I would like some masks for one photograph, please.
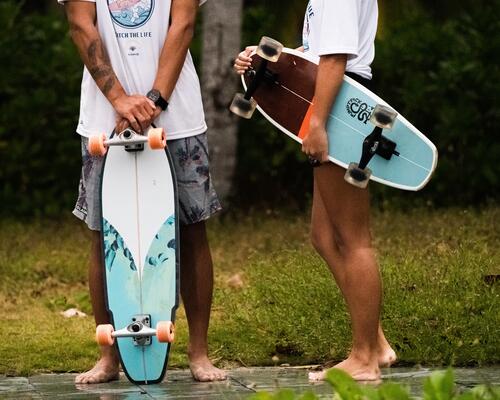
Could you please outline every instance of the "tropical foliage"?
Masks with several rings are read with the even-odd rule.
[[[372,184],[379,205],[405,205],[419,203],[431,205],[480,204],[497,199],[500,193],[500,142],[495,139],[495,131],[500,125],[500,111],[495,102],[500,80],[499,1],[464,1],[459,8],[452,2],[381,0],[380,34],[377,43],[377,55],[374,68],[378,92],[436,143],[440,152],[440,163],[435,177],[423,192],[416,194],[405,193]],[[0,77],[0,191],[1,213],[14,215],[51,214],[70,209],[75,198],[80,165],[79,139],[74,133],[77,120],[81,63],[68,35],[63,13],[52,1],[32,3],[7,0],[0,4],[0,36],[2,73]],[[311,172],[299,147],[280,134],[260,117],[248,122],[240,122],[240,128],[233,202],[238,207],[269,205],[274,208],[284,206],[303,207],[309,203],[311,190]],[[304,0],[293,0],[285,10],[280,3],[261,0],[246,0],[244,9],[243,44],[253,44],[264,34],[275,37],[288,46],[299,46]],[[194,51],[200,51],[199,41]]]

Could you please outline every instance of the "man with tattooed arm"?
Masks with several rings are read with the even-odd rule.
[[[188,358],[194,379],[201,381],[226,380],[226,374],[213,366],[208,357],[207,335],[213,288],[213,269],[204,221],[222,208],[210,180],[205,121],[198,78],[189,52],[198,8],[204,0],[57,0],[64,4],[72,37],[85,66],[82,84],[80,111],[77,133],[82,137],[83,166],[78,199],[73,213],[87,224],[92,233],[92,241],[89,272],[89,284],[93,310],[97,324],[110,323],[105,304],[100,235],[101,224],[99,185],[103,159],[90,156],[87,150],[88,137],[104,132],[121,131],[129,126],[139,133],[145,132],[153,122],[159,127],[168,128],[169,148],[172,154],[177,177],[180,207],[181,273],[181,291],[189,326]],[[99,383],[118,379],[119,365],[118,355],[114,347],[101,347],[101,360],[89,371],[76,377],[76,383]]]

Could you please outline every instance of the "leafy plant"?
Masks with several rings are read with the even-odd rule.
[[[410,400],[416,398],[410,395],[408,388],[401,384],[390,382],[384,383],[377,387],[359,384],[351,378],[348,374],[341,370],[335,369],[331,369],[327,375],[327,381],[335,391],[331,399],[338,400]],[[463,393],[458,390],[454,382],[454,372],[449,368],[447,371],[439,371],[435,372],[424,381],[423,396],[424,400],[495,400],[500,399],[500,389],[489,387],[482,385]],[[314,394],[309,392],[301,395],[296,394],[290,390],[282,390],[272,394],[266,392],[258,393],[250,398],[253,400],[319,400],[319,397]]]

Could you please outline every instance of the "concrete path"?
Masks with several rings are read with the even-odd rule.
[[[311,391],[326,399],[332,399],[332,388],[327,384],[309,384],[307,380],[307,368],[242,368],[231,370],[229,381],[216,383],[194,383],[189,371],[179,370],[170,371],[167,378],[161,385],[139,386],[130,384],[123,375],[120,381],[107,384],[75,386],[74,381],[75,374],[50,374],[27,377],[0,377],[0,399],[18,400],[45,399],[92,400],[131,400],[184,399],[210,400],[214,399],[244,399],[258,391],[274,391],[279,388],[288,388],[300,393]],[[455,369],[456,383],[465,388],[485,383],[500,387],[500,366],[494,367],[471,369]],[[403,383],[410,387],[412,393],[418,396],[421,392],[423,380],[433,371],[429,369],[392,368],[383,371],[383,380]]]

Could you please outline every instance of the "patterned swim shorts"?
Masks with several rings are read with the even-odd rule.
[[[206,133],[191,137],[168,141],[168,146],[173,160],[178,186],[180,221],[181,225],[188,225],[206,220],[216,213],[221,210],[221,205],[213,186],[209,170],[209,158]],[[79,188],[79,196],[72,214],[86,223],[89,229],[97,231],[101,230],[100,209],[100,183],[104,158],[100,157],[92,157],[87,150],[88,139],[82,136],[82,153],[83,163]]]

